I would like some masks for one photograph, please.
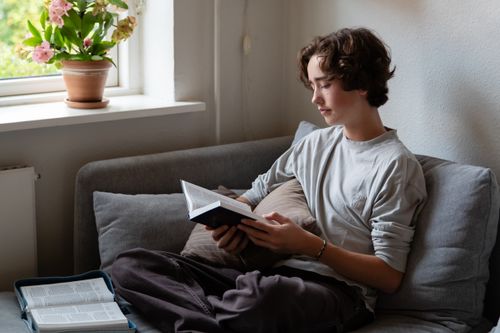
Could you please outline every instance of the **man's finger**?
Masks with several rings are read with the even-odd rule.
[[[236,230],[231,239],[224,248],[227,252],[231,252],[238,248],[239,245],[242,240],[243,236],[243,233],[240,231],[236,229],[234,230]]]
[[[284,224],[289,222],[289,219],[286,217],[276,212],[272,212],[268,214],[265,214],[262,216],[268,220],[270,220],[278,222],[280,224]]]
[[[226,225],[224,225],[212,230],[212,237],[215,241],[219,241],[222,236],[226,233],[229,227]]]
[[[256,245],[266,248],[272,249],[271,245],[268,243],[256,237],[254,237],[250,235],[248,235],[248,238]]]
[[[220,238],[218,242],[218,247],[221,248],[225,248],[230,242],[238,229],[234,227],[232,227],[224,233]]]
[[[239,227],[240,226],[245,226],[253,228],[267,233],[271,231],[272,230],[271,223],[268,223],[263,221],[247,219],[242,219],[240,224],[236,225]]]
[[[240,253],[243,249],[245,249],[248,244],[249,240],[250,241],[248,237],[242,233],[239,244],[237,246],[234,250],[228,252],[234,255],[236,255]]]

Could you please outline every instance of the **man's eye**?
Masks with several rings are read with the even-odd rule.
[[[322,89],[326,89],[330,87],[331,85],[331,83],[326,83],[320,86]]]

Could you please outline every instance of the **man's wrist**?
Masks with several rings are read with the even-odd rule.
[[[315,257],[316,260],[320,260],[323,255],[324,251],[325,252],[327,245],[327,240],[323,238],[322,241],[323,241],[321,249],[319,250]]]
[[[244,196],[240,196],[236,198],[237,201],[247,204],[249,206],[253,209],[253,207],[249,200],[245,197]]]
[[[313,234],[309,234],[311,235],[305,244],[304,251],[301,253],[310,257],[318,259],[322,257],[323,256],[325,251],[328,244],[327,240]]]

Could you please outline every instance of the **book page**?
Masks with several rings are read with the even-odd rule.
[[[235,206],[245,211],[251,212],[250,206],[246,204],[236,200],[217,193],[207,189],[183,180],[181,180],[181,184],[186,198],[187,203],[188,211],[191,212],[195,210],[218,201],[224,202],[230,206]]]
[[[94,278],[85,280],[39,285],[27,286],[19,287],[27,303],[27,309],[32,309],[47,306],[101,302],[110,302],[114,299],[113,295],[107,286],[103,278]]]
[[[64,330],[68,330],[72,328],[84,329],[95,328],[109,328],[122,329],[128,327],[128,320],[123,314],[115,301],[108,303],[99,303],[57,307],[52,307],[33,309],[29,314],[31,318],[38,328],[40,332],[46,331],[51,329]]]

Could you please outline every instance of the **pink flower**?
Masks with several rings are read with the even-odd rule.
[[[65,0],[52,0],[50,6],[53,7],[59,8],[64,11],[65,15],[73,6],[72,4]]]
[[[49,14],[51,23],[57,24],[59,28],[62,28],[64,24],[64,22],[62,16],[57,16],[55,15],[53,16]]]
[[[32,58],[35,62],[40,63],[46,63],[54,56],[54,52],[50,47],[50,43],[46,41],[45,40],[42,44],[36,47],[35,48],[32,55]]]
[[[52,0],[49,7],[49,18],[51,23],[57,24],[60,28],[63,26],[64,22],[62,17],[65,15],[68,16],[67,12],[71,9],[73,5],[70,3],[64,0]]]
[[[88,38],[85,38],[83,42],[84,47],[86,48],[90,47],[93,43],[92,39]]]

